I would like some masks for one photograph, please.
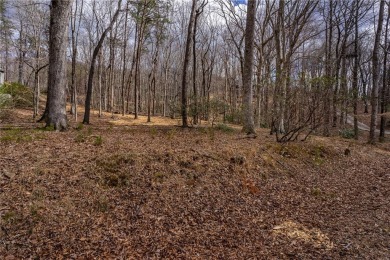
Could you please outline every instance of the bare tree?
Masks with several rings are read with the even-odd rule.
[[[94,49],[92,56],[91,64],[88,77],[87,94],[85,102],[85,112],[83,122],[85,124],[89,124],[90,122],[90,118],[91,100],[92,96],[93,80],[95,68],[95,64],[101,47],[102,47],[104,41],[107,34],[111,29],[117,18],[118,18],[121,7],[122,0],[119,0],[118,3],[117,9],[114,14],[111,20],[109,25],[102,34],[98,42],[98,43]]]
[[[77,51],[77,42],[79,34],[80,26],[80,21],[81,15],[83,11],[84,1],[85,0],[81,0],[80,7],[78,1],[75,1],[75,5],[73,14],[71,16],[71,38],[72,54],[71,77],[71,83],[70,87],[71,93],[71,112],[75,117],[75,121],[77,121],[77,98],[76,75],[76,65],[78,52]],[[80,18],[78,19],[77,20],[77,15],[79,11],[79,13]],[[77,23],[78,20],[78,25]]]

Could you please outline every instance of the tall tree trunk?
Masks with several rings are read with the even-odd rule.
[[[183,67],[182,80],[181,106],[182,124],[183,127],[188,127],[187,108],[187,80],[188,68],[190,59],[191,49],[192,40],[192,36],[194,32],[193,27],[194,27],[195,17],[196,4],[197,0],[192,0],[192,5],[189,23],[188,26],[186,43],[185,50]]]
[[[126,65],[126,58],[127,40],[127,33],[128,15],[128,10],[127,12],[129,2],[127,2],[126,14],[125,17],[124,36],[123,55],[123,61],[122,66],[123,72],[122,70],[121,89],[122,108],[122,116],[124,116],[126,111],[125,106],[125,83]]]
[[[383,76],[382,74],[383,79],[382,83],[381,100],[381,112],[382,114],[386,112],[387,112],[387,99],[388,77],[387,72],[388,74],[388,68],[387,64],[389,48],[388,43],[388,34],[390,15],[390,3],[388,6],[388,10],[386,22],[385,33],[385,41],[384,48],[385,50],[383,64]],[[380,131],[379,138],[382,143],[385,139],[386,118],[387,117],[382,115],[381,117],[380,126]]]
[[[71,94],[71,114],[73,114],[75,118],[76,123],[78,118],[77,111],[77,96],[76,75],[76,65],[78,52],[77,51],[77,41],[79,33],[80,25],[80,20],[76,29],[76,25],[78,8],[78,3],[76,0],[75,10],[73,14],[73,16],[71,16],[71,33],[72,55],[72,63],[71,68],[72,66],[71,75],[71,86],[70,88],[72,93]],[[84,0],[81,0],[80,13],[80,17],[83,11],[84,1]]]
[[[243,127],[242,131],[248,134],[255,134],[254,118],[253,113],[253,106],[252,102],[253,96],[253,89],[252,80],[253,74],[254,36],[255,25],[256,5],[256,0],[248,0],[247,13],[247,17],[245,33],[245,48],[244,59],[243,84]]]
[[[340,81],[340,93],[341,97],[340,112],[340,125],[342,128],[345,124],[347,109],[347,94],[348,90],[347,83],[347,69],[346,48],[346,41],[345,43],[342,47],[341,56],[341,60]]]
[[[102,81],[102,74],[103,70],[102,59],[102,52],[100,51],[98,55],[98,76],[99,94],[99,117],[103,116],[102,115]]]
[[[136,53],[135,68],[134,89],[134,118],[138,120],[138,113],[140,109],[140,80],[141,75],[140,74],[140,68],[142,49],[142,45],[145,27],[145,25],[143,19],[143,15],[140,23],[139,30],[139,31],[137,39],[137,46]]]
[[[67,42],[66,38],[67,34],[69,13],[72,5],[72,0],[52,0],[50,8],[49,46],[49,59],[48,82],[48,90],[45,117],[46,126],[54,126],[54,130],[66,130],[68,126],[66,114],[66,56]]]
[[[355,29],[354,50],[354,55],[353,78],[352,86],[353,96],[353,103],[354,125],[354,137],[357,141],[359,137],[358,121],[357,117],[358,111],[358,72],[359,68],[358,47],[358,41],[359,33],[358,28],[359,4],[359,0],[355,0]]]
[[[23,85],[24,83],[24,65],[25,49],[25,45],[24,30],[24,25],[22,19],[20,22],[19,41],[19,52],[18,71],[18,83]]]
[[[196,47],[196,40],[197,26],[199,15],[198,11],[197,9],[194,21],[194,26],[193,33],[192,38],[193,36],[193,43],[192,47],[193,53],[193,62],[192,66],[193,70],[193,93],[194,101],[193,120],[193,124],[196,125],[198,124],[198,102],[197,87],[196,82],[197,70]]]
[[[93,82],[95,67],[96,60],[99,53],[99,51],[103,44],[105,38],[107,34],[111,29],[116,20],[119,15],[122,0],[119,0],[117,9],[109,25],[105,30],[101,36],[98,43],[93,52],[89,72],[87,86],[87,94],[85,102],[85,112],[83,122],[83,124],[89,124],[90,122],[90,112],[91,104],[92,92]]]
[[[323,136],[330,136],[330,125],[331,115],[330,111],[331,103],[331,91],[333,87],[332,72],[332,50],[333,28],[333,0],[329,0],[329,17],[327,20],[328,27],[326,32],[327,36],[326,43],[326,87],[324,101],[324,121]]]
[[[379,56],[380,40],[382,32],[382,26],[384,14],[384,9],[385,1],[381,0],[380,3],[379,15],[378,22],[373,51],[372,62],[372,79],[373,81],[371,97],[371,117],[369,137],[368,142],[371,144],[375,144],[376,140],[375,139],[375,134],[377,123],[378,106],[379,96],[378,98],[379,90],[379,68],[380,70],[379,61]]]

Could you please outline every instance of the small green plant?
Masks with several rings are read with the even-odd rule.
[[[38,208],[34,205],[33,204],[30,208],[30,213],[32,217],[37,217],[38,215]]]
[[[235,156],[230,158],[230,162],[233,164],[242,165],[246,162],[246,158],[243,156],[242,156],[238,155],[240,156]]]
[[[84,133],[80,132],[81,133],[78,133],[75,139],[75,140],[77,143],[81,143],[86,141],[86,135]]]
[[[351,139],[355,137],[355,135],[354,130],[349,128],[344,128],[346,129],[339,130],[339,132],[340,136],[346,139]]]
[[[96,146],[101,146],[103,142],[103,140],[101,136],[99,136],[101,135],[97,136],[96,135],[95,140],[93,144]]]
[[[51,125],[45,126],[43,129],[43,131],[54,131],[55,129],[54,125],[52,123]]]
[[[6,223],[12,223],[16,220],[17,216],[17,214],[13,211],[9,211],[7,212],[3,215],[2,216],[2,220]]]
[[[75,129],[78,131],[79,131],[83,130],[84,126],[84,124],[80,122],[81,123],[78,123]]]
[[[154,181],[161,183],[162,183],[165,177],[165,174],[161,172],[156,172],[153,177]]]
[[[40,189],[37,189],[32,192],[32,196],[34,199],[35,200],[43,200],[45,196],[45,192],[44,191]]]
[[[154,127],[153,126],[150,130],[150,134],[153,140],[154,139],[155,139],[157,135],[158,132],[156,128]]]
[[[260,126],[260,128],[269,128],[269,124],[267,123],[261,123]]]
[[[209,137],[210,140],[213,141],[215,140],[215,129],[213,127],[209,127],[205,129],[206,132]]]
[[[12,101],[12,96],[8,94],[0,94],[0,109],[8,108],[11,107],[13,102]]]
[[[102,196],[94,201],[94,208],[96,211],[104,213],[108,211],[109,209],[109,203],[108,199],[104,196]]]
[[[91,135],[93,130],[92,127],[88,127],[87,130],[87,134],[90,135]]]
[[[311,193],[313,196],[318,197],[322,195],[322,193],[321,189],[317,188],[313,188],[311,191]]]
[[[313,159],[315,164],[317,165],[321,165],[325,162],[326,152],[325,148],[322,146],[316,146],[310,153],[314,156]]]
[[[105,186],[114,188],[117,187],[121,187],[126,186],[129,184],[130,180],[130,174],[124,172],[120,172],[118,173],[111,173],[104,175],[102,180],[103,182],[102,184]]]
[[[33,139],[33,138],[28,132],[22,131],[20,129],[14,128],[16,129],[12,129],[4,130],[4,135],[0,137],[0,141],[5,142],[18,142],[16,143],[32,141]]]
[[[234,132],[234,129],[231,127],[225,124],[221,123],[217,125],[216,128],[218,130],[226,133],[230,133]]]
[[[123,167],[125,169],[129,166],[134,166],[136,163],[136,156],[132,154],[117,154],[115,155],[114,155],[97,160],[96,164],[103,172],[108,173],[106,172],[113,173],[117,173],[121,171]]]
[[[171,129],[167,132],[167,136],[169,140],[172,140],[176,133],[176,129],[173,128]]]

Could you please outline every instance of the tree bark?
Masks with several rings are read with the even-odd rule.
[[[380,5],[379,13],[378,22],[373,51],[372,62],[372,79],[373,81],[371,97],[371,117],[369,137],[368,142],[371,144],[375,144],[376,140],[375,139],[375,134],[377,123],[378,106],[379,100],[378,93],[379,95],[379,68],[380,70],[379,61],[379,56],[380,40],[382,32],[382,26],[384,14],[384,9],[385,1],[381,0]]]
[[[66,111],[66,56],[67,42],[66,38],[67,34],[69,13],[72,5],[72,0],[52,0],[50,8],[49,46],[49,58],[48,81],[48,88],[47,101],[45,115],[45,121],[47,126],[54,126],[54,130],[66,130],[68,126],[67,122]]]
[[[254,118],[253,113],[253,106],[252,102],[253,96],[253,87],[252,83],[253,71],[253,64],[254,56],[253,58],[254,44],[255,16],[256,12],[256,0],[248,0],[247,13],[247,17],[245,35],[245,48],[244,59],[243,84],[243,127],[242,131],[248,134],[255,134]]]
[[[188,26],[187,36],[185,50],[184,61],[183,65],[182,82],[181,104],[182,126],[184,127],[188,127],[187,105],[187,80],[188,68],[190,59],[191,49],[193,30],[195,19],[195,14],[196,4],[197,0],[192,0],[192,5],[189,23]]]
[[[353,103],[354,125],[354,137],[357,141],[359,137],[358,121],[357,117],[358,111],[358,72],[359,68],[358,47],[358,40],[359,34],[358,27],[359,5],[359,0],[355,0],[355,31],[354,48],[354,52],[355,58],[354,56],[353,77],[352,87],[353,95]]]
[[[384,48],[385,50],[383,62],[383,75],[381,95],[381,111],[379,112],[383,113],[387,112],[387,100],[388,98],[386,94],[387,94],[388,82],[388,65],[387,67],[388,59],[388,54],[389,50],[388,41],[388,32],[390,17],[390,5],[389,3],[388,8],[385,31],[385,41]],[[386,121],[387,123],[386,117],[382,115],[381,117],[380,126],[380,131],[379,138],[382,143],[385,139],[385,133]]]

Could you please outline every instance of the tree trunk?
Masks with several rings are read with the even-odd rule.
[[[89,71],[87,86],[87,94],[85,102],[85,112],[83,122],[83,124],[89,124],[90,122],[90,114],[91,102],[92,94],[93,80],[96,60],[99,53],[99,51],[103,44],[105,38],[107,34],[111,29],[116,20],[119,15],[122,0],[119,0],[117,9],[109,25],[105,30],[101,36],[98,43],[93,52],[91,63]]]
[[[24,36],[24,26],[23,21],[20,21],[19,41],[19,52],[18,71],[18,83],[23,85],[24,83],[24,66],[25,48],[25,38],[23,38]]]
[[[388,67],[387,64],[389,47],[388,46],[388,31],[390,16],[390,5],[388,5],[388,10],[386,22],[385,35],[385,41],[384,48],[385,50],[383,64],[383,76],[382,74],[383,79],[382,83],[381,100],[381,112],[382,114],[386,112],[387,112],[387,100],[388,98],[386,94],[387,94],[387,89],[388,85],[387,84],[388,78],[387,71]],[[379,138],[382,143],[385,139],[385,133],[386,121],[386,116],[381,115],[380,127],[380,131]]]
[[[359,4],[359,0],[355,0],[355,31],[354,48],[354,52],[355,58],[354,56],[353,77],[352,87],[353,95],[353,102],[354,124],[354,137],[357,141],[358,139],[359,130],[358,127],[358,121],[357,117],[358,111],[358,71],[359,67],[358,48],[358,32],[359,34],[358,28]]]
[[[193,30],[195,19],[195,14],[196,4],[197,0],[192,0],[192,5],[189,23],[188,26],[187,36],[185,50],[184,61],[183,65],[182,82],[181,104],[182,126],[184,127],[188,127],[187,108],[187,77],[191,51],[192,37],[194,30]]]
[[[379,57],[380,40],[382,32],[382,26],[384,13],[384,9],[385,1],[381,0],[380,3],[379,15],[378,22],[373,51],[372,62],[372,79],[373,81],[371,97],[371,117],[369,137],[368,142],[371,144],[375,144],[376,140],[375,139],[375,134],[377,123],[378,106],[379,96],[378,98],[379,90],[379,68],[380,70],[379,61]]]
[[[123,72],[122,70],[121,89],[122,108],[122,116],[124,116],[126,111],[125,104],[125,83],[126,65],[126,58],[127,40],[127,31],[128,15],[128,11],[126,10],[125,20],[124,31],[124,36],[123,55],[123,62],[122,66]],[[127,8],[125,9],[128,9],[128,3],[130,2],[127,2]]]
[[[324,101],[324,121],[323,136],[330,136],[330,125],[331,115],[330,111],[331,103],[331,91],[333,87],[332,76],[332,50],[333,28],[333,0],[329,0],[329,17],[327,21],[328,25],[327,31],[326,48],[326,85]]]
[[[245,48],[244,59],[243,84],[243,127],[242,131],[248,134],[255,134],[252,98],[253,100],[253,89],[252,82],[253,70],[253,66],[254,34],[255,26],[256,4],[256,0],[248,0],[247,15],[246,27],[245,34]]]
[[[67,42],[66,38],[67,34],[69,13],[72,5],[72,0],[52,0],[50,8],[49,47],[49,58],[48,81],[48,90],[45,116],[46,126],[54,126],[54,130],[66,130],[68,126],[67,124],[66,109],[66,56]]]

